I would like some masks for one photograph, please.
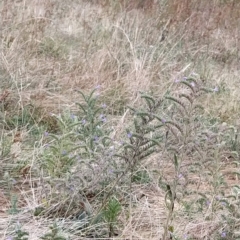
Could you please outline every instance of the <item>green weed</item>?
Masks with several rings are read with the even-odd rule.
[[[44,236],[40,237],[40,239],[47,240],[64,240],[68,239],[64,237],[58,232],[60,232],[59,227],[58,227],[56,222],[54,222],[54,223],[51,227],[50,225],[50,230],[51,232],[45,234]]]
[[[117,218],[119,215],[121,211],[121,205],[118,200],[114,197],[110,198],[103,212],[103,216],[108,225],[109,238],[114,236],[114,229],[116,224],[117,226]]]

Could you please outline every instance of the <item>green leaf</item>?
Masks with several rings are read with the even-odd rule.
[[[178,161],[177,156],[178,155],[174,154],[174,163],[176,171],[178,170]]]

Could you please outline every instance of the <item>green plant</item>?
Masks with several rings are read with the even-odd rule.
[[[203,176],[206,181],[211,181],[204,173],[204,169],[213,169],[208,173],[212,180],[210,184],[215,189],[213,195],[217,193],[222,182],[220,174],[217,174],[218,169],[218,160],[223,154],[223,146],[219,147],[217,151],[213,151],[213,147],[219,140],[220,135],[225,133],[222,129],[218,135],[216,126],[211,129],[209,129],[203,118],[203,108],[199,103],[199,99],[206,93],[214,93],[215,89],[206,88],[203,83],[199,80],[190,77],[176,82],[176,95],[170,95],[171,90],[160,99],[154,97],[150,95],[142,94],[142,98],[145,102],[145,109],[131,109],[134,114],[133,127],[127,130],[127,135],[130,141],[124,144],[122,155],[116,155],[125,160],[131,175],[131,179],[135,179],[133,173],[137,168],[144,158],[159,150],[162,152],[161,163],[162,167],[159,171],[161,185],[165,192],[165,201],[168,213],[164,229],[163,240],[167,239],[169,233],[174,236],[174,226],[172,225],[175,209],[175,205],[176,201],[182,201],[188,192],[188,186],[192,186],[187,180],[190,172]],[[173,170],[171,175],[165,173],[165,167]],[[181,200],[177,195],[181,194]],[[191,192],[192,196],[195,193]]]
[[[83,159],[92,159],[96,153],[102,151],[110,144],[111,140],[108,136],[110,132],[104,129],[103,125],[106,121],[106,115],[101,111],[105,110],[103,106],[99,107],[97,103],[97,96],[94,96],[96,89],[95,89],[87,96],[80,92],[85,103],[77,103],[79,110],[77,115],[71,114],[66,114],[61,117],[56,117],[59,125],[60,131],[58,134],[52,134],[46,133],[45,137],[49,139],[44,152],[43,157],[42,166],[53,176],[60,176],[70,171],[70,170],[76,161],[76,157]]]
[[[56,222],[54,222],[52,226],[49,227],[51,232],[45,234],[44,236],[40,237],[41,239],[46,240],[65,240],[67,239],[58,232],[60,232],[59,227],[58,227]]]
[[[84,101],[83,103],[77,103],[79,110],[77,113],[78,122],[76,123],[77,131],[77,138],[84,144],[82,145],[85,149],[85,153],[82,154],[87,154],[86,157],[90,157],[96,152],[102,150],[101,147],[105,147],[109,146],[111,140],[109,137],[110,131],[105,128],[104,125],[107,120],[105,110],[106,106],[103,103],[100,107],[98,101],[98,93],[96,94],[100,86],[96,87],[89,95],[86,95],[80,91],[79,91]]]
[[[28,237],[26,237],[30,234],[28,232],[24,231],[23,231],[20,229],[16,231],[17,236],[12,239],[15,240],[28,240]]]
[[[20,211],[17,207],[17,205],[18,199],[16,195],[13,195],[11,198],[11,208],[8,210],[9,214],[16,214],[20,212]]]
[[[109,237],[113,237],[114,235],[114,229],[117,224],[117,219],[121,211],[121,205],[118,200],[114,197],[111,197],[108,202],[103,211],[103,217],[107,223],[108,225],[108,229]]]
[[[218,195],[215,199],[217,211],[221,211],[221,216],[222,220],[221,225],[221,229],[220,239],[222,239],[226,238],[230,240],[236,239],[240,239],[240,234],[238,230],[240,226],[240,220],[239,222],[240,216],[240,210],[239,212],[240,202],[239,196],[240,194],[240,187],[238,186],[233,186],[231,190],[231,193],[226,196],[224,196]]]
[[[163,127],[163,124],[154,122],[155,117],[154,113],[159,106],[160,106],[162,102],[161,100],[155,101],[151,96],[144,94],[140,95],[144,101],[146,105],[146,109],[139,109],[130,108],[134,116],[132,129],[127,129],[126,134],[129,141],[123,142],[122,149],[123,147],[122,154],[116,154],[115,156],[120,158],[125,162],[127,171],[130,171],[131,175],[131,183],[134,177],[134,173],[141,162],[145,158],[149,156],[156,151],[157,147],[163,136],[158,130]]]
[[[71,132],[67,132],[67,128],[65,132],[64,132],[59,136],[52,134],[47,134],[49,133],[44,134],[49,136],[53,141],[49,144],[45,145],[45,150],[43,155],[42,164],[42,168],[48,172],[50,176],[61,177],[63,176],[71,170],[71,168],[75,162],[76,157],[75,152],[75,151],[78,147],[75,146],[73,140],[74,134]]]
[[[10,239],[17,240],[28,240],[28,237],[29,233],[23,230],[22,229],[19,223],[18,223],[14,232],[15,234],[13,235],[16,235],[12,238]]]
[[[161,150],[161,161],[162,168],[157,170],[159,177],[159,185],[165,192],[165,203],[167,211],[167,219],[164,226],[163,239],[167,239],[168,234],[175,237],[174,220],[176,203],[182,202],[190,218],[194,211],[204,213],[207,208],[208,199],[221,193],[222,189],[226,187],[223,175],[219,172],[222,166],[221,158],[226,152],[227,147],[226,142],[231,146],[232,137],[228,136],[227,129],[220,129],[218,123],[210,124],[204,117],[203,107],[198,103],[204,94],[214,93],[215,89],[206,88],[200,80],[189,77],[177,82],[174,86],[176,94],[170,96],[171,90],[166,93],[163,97],[159,98],[142,92],[141,97],[144,103],[140,109],[130,108],[133,115],[133,122],[127,126],[125,140],[118,149],[109,137],[110,132],[105,128],[106,118],[103,106],[99,106],[95,89],[88,95],[81,93],[84,103],[77,103],[79,110],[76,115],[68,114],[57,117],[61,131],[57,135],[51,134],[46,135],[49,145],[45,153],[45,169],[49,171],[50,175],[65,179],[64,189],[71,187],[73,193],[79,192],[82,197],[92,191],[94,185],[94,191],[101,192],[97,197],[103,197],[102,205],[99,209],[105,208],[105,214],[109,214],[109,218],[105,218],[109,225],[109,235],[113,235],[114,224],[110,224],[117,215],[111,214],[115,206],[118,210],[116,201],[111,198],[117,185],[121,184],[130,174],[130,191],[134,182],[143,184],[151,181],[148,172],[139,170],[144,159]],[[201,177],[211,190],[205,194],[198,190],[192,191],[192,184],[188,179],[189,174],[195,174]],[[213,201],[210,206],[212,213],[218,209]],[[188,200],[189,195],[199,197],[196,201]],[[172,175],[165,173],[165,167],[172,169]],[[64,204],[68,203],[66,190],[61,193],[65,196]],[[211,219],[209,214],[206,219]],[[97,174],[96,178],[96,171],[102,175]],[[112,178],[116,181],[111,182]],[[112,146],[114,151],[110,150]],[[81,183],[79,184],[77,178]]]
[[[59,126],[59,133],[53,134],[46,132],[44,135],[44,147],[40,162],[44,175],[50,176],[50,180],[44,183],[51,187],[51,195],[48,194],[47,201],[49,207],[61,198],[61,204],[58,204],[56,208],[51,208],[51,214],[62,215],[78,214],[79,211],[85,211],[88,205],[87,215],[91,216],[91,206],[88,201],[87,195],[97,195],[100,199],[108,190],[108,186],[116,173],[110,171],[114,168],[113,154],[114,152],[114,142],[109,138],[110,131],[106,124],[106,117],[104,113],[105,105],[100,106],[97,101],[98,97],[96,93],[97,89],[95,89],[88,95],[81,93],[83,99],[83,103],[76,103],[80,110],[74,114],[67,112],[59,116],[55,116]],[[79,202],[83,203],[79,206]],[[75,208],[78,204],[78,209]]]
[[[145,170],[139,170],[133,174],[132,181],[136,183],[143,184],[150,183],[151,181],[150,177],[147,171]]]

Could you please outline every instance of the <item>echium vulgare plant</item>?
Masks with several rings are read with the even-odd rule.
[[[230,237],[230,233],[233,229],[230,225],[238,226],[237,218],[233,211],[239,203],[233,209],[232,204],[224,192],[227,188],[225,177],[221,170],[227,165],[221,160],[230,155],[232,160],[238,155],[231,150],[236,150],[236,137],[232,140],[232,129],[226,127],[222,128],[217,122],[213,122],[204,112],[204,108],[199,104],[205,95],[211,93],[215,94],[220,90],[206,88],[201,80],[190,77],[177,82],[165,95],[160,98],[149,94],[142,93],[141,97],[144,103],[141,108],[130,108],[133,115],[132,122],[126,129],[126,139],[117,150],[114,141],[109,138],[109,129],[104,111],[105,106],[98,103],[97,88],[88,95],[81,93],[83,101],[77,104],[79,108],[78,112],[73,115],[59,117],[61,133],[47,136],[48,144],[45,155],[44,169],[50,171],[52,177],[62,177],[61,187],[58,180],[58,193],[64,197],[65,211],[71,211],[75,208],[73,203],[81,202],[83,209],[77,209],[81,212],[86,211],[88,218],[92,215],[91,205],[88,200],[88,196],[94,196],[95,200],[101,198],[102,205],[99,212],[105,209],[112,195],[117,196],[116,186],[121,184],[124,177],[130,179],[130,190],[134,181],[136,172],[143,160],[154,153],[158,156],[158,169],[154,169],[159,175],[159,185],[165,192],[165,199],[167,214],[162,239],[166,240],[170,236],[175,237],[177,233],[174,228],[174,219],[178,214],[176,205],[180,204],[192,215],[200,212],[208,219],[213,219],[209,214],[210,207],[212,212],[216,211],[221,207],[230,212],[230,214],[223,214],[225,223],[216,225],[216,232],[223,228],[223,233]],[[113,226],[109,223],[109,233],[113,235]],[[202,191],[201,185],[207,186],[208,191]],[[221,204],[226,202],[227,209]]]
[[[101,148],[104,147],[109,146],[111,140],[109,137],[110,131],[103,127],[107,120],[107,118],[104,110],[106,106],[103,104],[99,106],[98,99],[98,95],[94,95],[97,89],[96,87],[89,95],[85,95],[83,92],[79,91],[84,101],[83,103],[76,103],[79,108],[78,115],[79,122],[76,124],[77,128],[76,130],[78,139],[84,144],[82,145],[86,151],[81,155],[85,155],[89,157],[93,156],[95,152],[102,150]]]
[[[205,206],[201,206],[201,213],[206,219],[213,220],[209,213],[214,210],[209,208],[213,206],[213,199],[220,195],[224,191],[226,192],[227,186],[222,171],[226,165],[223,161],[226,155],[231,156],[233,160],[236,155],[228,147],[226,143],[230,142],[227,136],[232,133],[233,128],[223,127],[219,123],[211,124],[204,113],[204,109],[200,102],[206,94],[217,93],[216,88],[212,89],[205,87],[202,81],[190,77],[184,79],[176,84],[176,91],[171,91],[174,93],[165,96],[161,111],[156,114],[156,119],[160,122],[164,122],[163,132],[165,136],[163,142],[159,144],[161,150],[161,157],[159,161],[159,176],[160,174],[159,183],[166,192],[165,201],[168,213],[164,228],[163,240],[167,239],[169,234],[173,237],[175,236],[174,225],[173,225],[177,210],[176,204],[186,203],[191,205],[191,212],[200,212],[197,208],[199,201],[206,203]],[[220,225],[217,223],[214,227],[215,231],[219,231]]]
[[[132,128],[126,129],[127,139],[129,140],[123,143],[123,149],[121,154],[114,154],[123,160],[127,165],[127,169],[131,174],[131,182],[133,177],[133,174],[140,162],[142,160],[153,153],[157,150],[156,146],[157,146],[163,137],[161,132],[157,131],[164,126],[162,122],[158,123],[154,122],[155,116],[154,114],[162,103],[162,99],[160,100],[156,100],[152,97],[146,94],[142,94],[141,97],[146,103],[146,109],[135,109],[131,107],[130,108],[133,114],[133,124]]]
[[[56,205],[59,206],[51,210],[52,213],[68,215],[74,211],[77,215],[77,212],[86,211],[88,216],[91,214],[91,207],[86,196],[95,196],[109,182],[112,175],[108,174],[113,162],[114,143],[109,137],[110,130],[106,123],[107,119],[104,113],[106,106],[98,104],[98,96],[96,92],[99,89],[94,89],[88,96],[80,91],[83,101],[77,103],[78,109],[75,114],[66,113],[56,117],[59,124],[60,131],[56,134],[45,133],[44,139],[45,139],[44,151],[41,160],[41,164],[44,174],[51,177],[48,181],[50,185],[52,195],[50,199],[61,199],[61,204]],[[82,209],[76,209],[76,202],[81,202]],[[49,194],[46,192],[47,197],[49,200]],[[52,205],[49,202],[44,205]]]
[[[203,98],[204,94],[216,93],[218,90],[205,87],[203,81],[190,77],[177,82],[171,91],[171,95],[169,92],[159,99],[150,95],[144,94],[140,95],[145,102],[145,107],[141,109],[131,108],[134,116],[133,126],[127,130],[128,142],[124,144],[122,153],[115,155],[124,160],[131,175],[131,181],[133,174],[137,167],[144,158],[154,153],[159,154],[159,169],[155,170],[159,173],[159,186],[165,190],[165,201],[168,213],[164,227],[163,240],[167,239],[169,234],[173,237],[175,234],[173,223],[176,202],[183,201],[190,194],[195,195],[194,199],[198,196],[202,197],[202,193],[199,189],[199,185],[209,183],[209,189],[215,189],[211,193],[216,195],[220,190],[220,184],[222,188],[221,175],[209,170],[207,175],[207,170],[214,161],[215,164],[213,169],[218,170],[217,166],[221,166],[219,160],[223,155],[225,150],[220,135],[224,133],[228,129],[220,129],[219,127],[209,125],[205,115],[203,106],[199,104]],[[190,179],[193,174],[200,179],[205,182],[195,182]]]
[[[163,240],[167,239],[169,234],[173,237],[175,233],[173,224],[171,224],[173,220],[175,209],[175,205],[178,200],[182,200],[187,193],[187,189],[189,182],[189,177],[190,173],[194,173],[198,175],[204,167],[203,155],[205,152],[206,143],[207,139],[206,134],[206,127],[204,123],[203,106],[199,105],[200,100],[205,93],[213,92],[213,90],[205,88],[202,82],[191,77],[185,78],[177,83],[176,90],[171,94],[167,94],[164,98],[164,103],[161,112],[165,115],[160,118],[157,116],[158,121],[164,122],[164,139],[161,145],[162,152],[159,164],[161,167],[159,170],[160,176],[159,183],[166,192],[165,197],[165,202],[168,213],[164,227]]]
[[[105,147],[110,144],[110,139],[108,136],[110,132],[103,127],[106,121],[106,117],[104,113],[104,106],[99,106],[97,102],[98,97],[95,95],[96,89],[95,89],[88,95],[86,95],[80,91],[78,92],[81,94],[84,101],[83,103],[76,103],[80,110],[75,114],[66,114],[59,116],[55,116],[59,125],[60,132],[56,134],[45,133],[45,137],[47,142],[45,145],[45,149],[42,167],[48,171],[50,175],[59,177],[72,169],[73,165],[76,163],[76,159],[93,159],[94,155]]]

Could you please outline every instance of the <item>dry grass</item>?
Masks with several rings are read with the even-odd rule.
[[[217,86],[221,93],[202,99],[207,113],[220,121],[239,126],[240,107],[239,80],[240,70],[239,66],[240,54],[240,2],[234,1],[178,0],[115,1],[106,0],[86,1],[28,0],[22,1],[2,0],[0,4],[0,80],[0,120],[10,118],[23,112],[24,107],[30,104],[32,108],[31,113],[35,121],[48,124],[49,129],[54,131],[56,124],[50,114],[75,110],[75,102],[80,101],[76,90],[89,91],[101,84],[100,98],[107,104],[114,130],[113,134],[115,138],[119,137],[129,118],[125,105],[132,104],[139,105],[139,91],[152,91],[162,97],[176,80],[196,72],[209,86]],[[159,239],[162,233],[162,226],[165,216],[164,194],[154,182],[150,188],[136,188],[133,193],[136,198],[136,202],[130,216],[121,216],[123,230],[117,239]],[[23,228],[30,233],[29,239],[39,239],[48,229],[48,222],[32,217],[30,213],[39,203],[40,185],[34,183],[34,176],[25,176],[20,168],[18,175],[19,183],[13,188],[20,195],[20,202],[26,213],[13,216],[6,213],[11,201],[0,184],[0,239],[6,239],[10,223],[22,220]],[[24,127],[19,129],[15,126],[4,130],[12,144],[10,154],[14,163],[27,161],[29,166],[33,168],[41,147],[44,143],[42,138],[34,146],[29,147],[28,130]],[[197,221],[188,222],[183,217],[176,224],[175,230],[183,238],[185,233],[194,232],[196,239],[204,239],[217,224],[218,215],[210,226],[203,215]],[[21,140],[13,140],[17,130],[21,132]],[[156,161],[148,159],[149,166],[156,167]],[[240,182],[236,179],[228,179],[236,184]],[[171,168],[167,169],[171,175]],[[0,174],[5,174],[1,169]]]

